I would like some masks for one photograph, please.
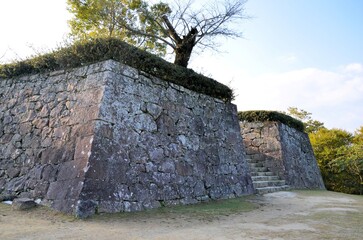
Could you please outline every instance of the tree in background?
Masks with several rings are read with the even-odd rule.
[[[362,133],[357,131],[354,135],[344,130],[338,129],[321,129],[316,132],[309,134],[312,145],[326,185],[327,189],[340,192],[359,194],[363,194],[363,142],[358,140],[363,137]]]
[[[352,135],[348,132],[344,130],[338,129],[332,129],[330,130],[325,128],[319,130],[314,133],[310,133],[309,136],[316,158],[322,174],[327,189],[336,191],[343,190],[339,182],[339,177],[342,177],[337,175],[338,171],[337,166],[333,162],[338,158],[345,156],[347,146],[351,143]]]
[[[362,146],[363,146],[363,126],[360,127],[360,128],[355,131],[354,140],[353,138],[353,143],[358,144]]]
[[[298,120],[302,121],[305,127],[305,132],[309,134],[317,131],[322,128],[324,128],[324,123],[316,120],[313,120],[311,116],[312,114],[304,110],[296,108],[297,107],[289,107],[286,114],[298,119]]]
[[[82,39],[96,36],[119,37],[129,43],[135,45],[139,45],[146,49],[165,50],[165,46],[169,46],[174,51],[175,57],[174,63],[187,68],[192,53],[195,47],[216,49],[216,37],[241,37],[241,32],[232,28],[230,24],[235,23],[246,18],[244,11],[244,5],[247,0],[224,0],[223,2],[215,1],[206,1],[206,3],[195,8],[195,2],[192,0],[175,0],[171,7],[167,4],[162,2],[150,5],[145,1],[139,0],[68,0],[69,10],[74,14],[74,18],[70,22],[73,35]]]
[[[304,122],[305,130],[308,134],[325,184],[327,189],[340,192],[355,194],[363,194],[363,126],[361,127],[353,134],[341,129],[327,129],[322,122],[312,119],[312,114],[304,110],[293,107],[289,107],[286,114],[290,115]]]

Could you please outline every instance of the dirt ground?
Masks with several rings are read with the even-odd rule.
[[[86,220],[81,220],[52,211],[44,207],[39,207],[29,211],[13,211],[10,205],[0,203],[0,239],[136,239],[247,239],[346,239],[363,239],[363,196],[356,196],[324,191],[292,191],[290,192],[280,192],[258,196],[251,196],[238,199],[221,201],[193,206],[173,207],[138,213],[100,214]]]

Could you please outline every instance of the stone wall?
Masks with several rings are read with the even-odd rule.
[[[243,145],[235,106],[164,81],[111,60],[71,70],[0,80],[0,193],[40,199],[54,208],[64,212],[72,212],[82,217],[98,212],[134,211],[158,207],[162,205],[187,204],[214,199],[233,197],[253,193],[253,188],[244,154]]]
[[[277,175],[293,188],[300,189],[315,189],[313,188],[324,189],[324,184],[307,134],[297,130],[279,122],[241,122],[241,131],[246,151],[246,154],[249,158],[264,162],[264,166],[268,168],[272,172]]]
[[[76,69],[72,71],[59,71],[46,74],[40,74],[10,79],[0,80],[0,94],[1,98],[0,115],[0,192],[17,196],[43,199],[43,203],[47,202],[57,209],[63,211],[70,211],[69,206],[75,205],[83,186],[85,169],[87,165],[91,143],[94,133],[94,126],[97,121],[100,106],[103,95],[105,73],[103,69],[103,64],[96,64],[92,66]]]

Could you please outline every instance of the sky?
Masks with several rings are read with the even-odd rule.
[[[243,32],[243,39],[219,39],[220,47],[218,52],[207,50],[192,57],[189,67],[231,87],[235,91],[236,97],[234,101],[239,111],[248,110],[273,110],[286,111],[288,107],[296,107],[312,113],[312,118],[323,122],[327,128],[340,128],[352,132],[363,125],[363,0],[249,0],[245,6],[245,12],[250,18],[239,23],[236,29]],[[66,9],[66,0],[0,0],[0,64],[16,59],[22,59],[41,52],[45,52],[58,46],[65,40],[69,32],[67,21],[71,16]]]

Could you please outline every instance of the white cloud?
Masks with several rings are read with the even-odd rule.
[[[39,51],[48,50],[57,47],[58,43],[62,43],[64,39],[69,31],[67,24],[67,20],[70,18],[70,14],[66,10],[66,1],[51,1],[47,0],[27,1],[17,0],[7,1],[1,1],[0,14],[0,18],[2,35],[0,39],[0,63],[25,58],[36,53],[34,50]]]
[[[357,73],[363,73],[363,64],[357,63],[351,63],[353,64],[349,64],[345,66],[342,66],[341,68],[344,72]]]
[[[363,76],[359,70],[362,64],[349,64],[335,71],[327,71],[315,68],[308,68],[282,73],[271,74],[245,78],[240,81],[235,82],[233,87],[237,89],[238,95],[235,102],[240,110],[264,109],[269,110],[285,110],[290,106],[295,106],[313,113],[313,118],[325,122],[327,127],[337,127],[353,131],[363,124]]]
[[[279,73],[262,74],[252,76],[247,69],[239,66],[238,62],[234,61],[223,61],[223,58],[202,55],[193,61],[191,67],[198,70],[198,66],[204,66],[204,72],[209,72],[213,78],[231,87],[236,92],[236,99],[234,102],[240,111],[247,110],[277,110],[286,111],[288,107],[294,106],[305,110],[312,113],[312,117],[317,120],[324,122],[326,127],[331,128],[335,127],[345,129],[352,132],[363,124],[363,74],[359,70],[363,65],[358,63],[349,64],[340,67],[333,71],[329,71],[316,68],[307,68],[291,71]]]
[[[295,54],[291,53],[283,56],[281,56],[276,59],[280,62],[289,64],[297,62],[298,58]]]

